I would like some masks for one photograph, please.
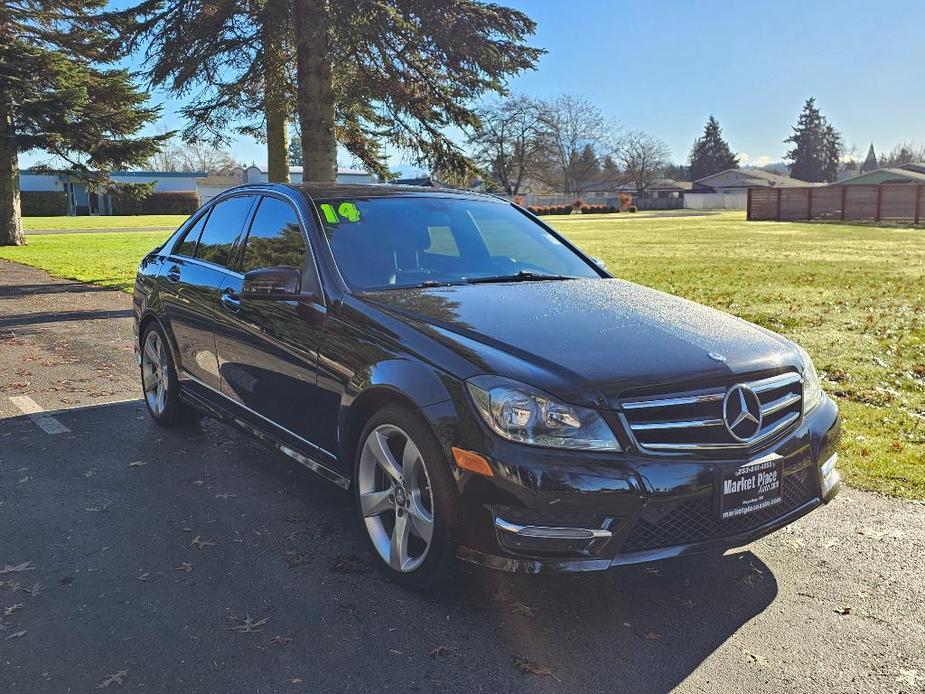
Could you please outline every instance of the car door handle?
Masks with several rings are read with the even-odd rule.
[[[168,280],[174,283],[179,282],[181,275],[181,271],[179,265],[174,265],[169,268],[165,275]]]
[[[220,301],[225,309],[233,313],[237,313],[240,309],[241,302],[237,292],[231,289],[227,289],[221,294]]]

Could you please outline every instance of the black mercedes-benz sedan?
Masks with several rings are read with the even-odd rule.
[[[458,191],[370,185],[303,184],[239,186],[210,201],[141,262],[134,290],[136,342],[145,402],[155,422],[175,426],[209,413],[247,432],[355,495],[359,523],[377,563],[396,581],[419,588],[446,577],[458,559],[516,572],[581,571],[732,548],[766,535],[830,500],[839,491],[836,446],[841,426],[836,406],[822,391],[811,358],[794,342],[743,320],[615,277],[528,211],[498,198]]]

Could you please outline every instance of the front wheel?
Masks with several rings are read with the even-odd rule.
[[[426,424],[405,408],[390,405],[374,415],[366,425],[357,450],[355,469],[357,507],[373,553],[379,565],[393,581],[408,587],[422,589],[444,581],[450,576],[455,565],[456,492],[448,464],[438,442]]]

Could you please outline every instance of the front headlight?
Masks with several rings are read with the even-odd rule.
[[[823,401],[823,392],[820,381],[812,360],[807,352],[797,344],[797,346],[802,358],[804,367],[803,374],[803,412],[804,416]]]
[[[610,428],[599,413],[592,409],[565,404],[534,388],[508,379],[490,376],[478,376],[466,382],[477,410],[491,429],[504,438],[516,442],[540,446],[575,449],[621,451],[620,445]]]

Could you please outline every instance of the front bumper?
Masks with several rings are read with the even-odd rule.
[[[755,455],[736,459],[682,456],[657,456],[628,451],[619,455],[539,449],[474,436],[472,426],[454,432],[455,444],[486,452],[495,476],[490,478],[458,471],[457,475],[462,512],[460,559],[507,571],[526,573],[590,571],[705,552],[719,552],[747,544],[787,525],[830,500],[839,492],[840,478],[834,465],[841,424],[835,404],[827,399],[804,418],[791,434]],[[718,473],[764,457],[780,458],[783,467],[782,502],[766,509],[728,519],[720,519],[715,503]],[[434,422],[441,419],[438,406],[428,414]]]

